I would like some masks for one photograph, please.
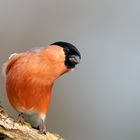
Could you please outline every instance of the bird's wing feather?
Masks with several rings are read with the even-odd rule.
[[[2,73],[3,71],[4,76],[6,76],[8,72],[13,65],[20,57],[20,55],[16,53],[14,53],[10,55],[8,61],[7,62],[3,64],[3,68]]]
[[[32,51],[36,53],[39,53],[41,50],[42,49],[45,47],[33,47],[35,48],[31,48],[30,51]]]

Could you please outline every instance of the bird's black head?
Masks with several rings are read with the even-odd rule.
[[[70,69],[75,67],[75,65],[79,63],[81,58],[80,52],[78,50],[75,46],[69,43],[65,42],[56,42],[50,45],[57,45],[63,48],[63,49],[65,53],[66,58],[65,59],[65,65],[68,66],[66,67]]]

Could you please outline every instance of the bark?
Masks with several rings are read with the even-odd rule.
[[[53,134],[49,132],[48,132],[45,134],[40,134],[38,130],[32,128],[30,124],[25,122],[24,124],[18,123],[15,122],[13,118],[8,115],[2,106],[0,106],[0,140],[4,138],[5,137],[10,138],[8,139],[21,140],[65,140],[62,138],[57,134]]]

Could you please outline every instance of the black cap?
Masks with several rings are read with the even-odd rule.
[[[57,45],[63,48],[63,49],[65,53],[66,58],[65,61],[65,65],[69,68],[74,68],[77,63],[78,65],[79,61],[80,63],[81,55],[77,48],[73,45],[69,43],[65,42],[64,42],[58,41],[60,42],[56,42],[50,45]]]

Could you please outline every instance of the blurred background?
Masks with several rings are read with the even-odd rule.
[[[65,75],[58,80],[57,81],[53,90],[53,96],[47,120],[48,131],[58,133],[67,140],[140,140],[140,56],[140,2],[137,0],[57,0],[26,0],[22,1],[16,0],[0,0],[0,64],[1,66],[7,59],[11,53],[20,52],[39,46],[45,46],[56,41],[66,41],[75,44],[82,54],[81,64],[72,72]],[[1,73],[0,78],[0,99],[2,104],[11,115],[16,116],[16,112],[12,109],[7,100],[5,89],[5,83],[4,78]]]

